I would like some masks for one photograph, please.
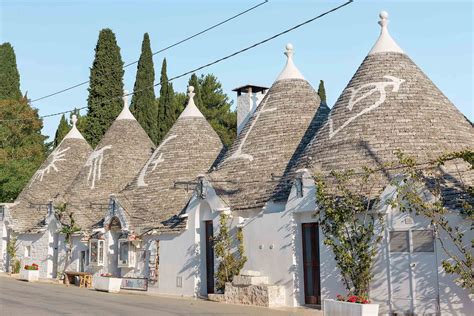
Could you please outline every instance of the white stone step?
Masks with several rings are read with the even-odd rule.
[[[237,275],[239,276],[234,276],[232,284],[235,286],[240,286],[257,285],[261,285],[268,284],[268,277],[264,276],[257,276]]]
[[[239,275],[248,276],[261,276],[261,273],[259,271],[251,270],[242,270],[239,274]]]

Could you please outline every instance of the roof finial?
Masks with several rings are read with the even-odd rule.
[[[71,122],[72,120],[73,126],[74,127],[75,127],[77,122],[77,116],[78,115],[74,114],[72,116]]]
[[[390,35],[388,31],[388,25],[389,21],[388,18],[389,14],[385,11],[381,11],[379,14],[380,20],[378,23],[381,27],[381,32],[379,37],[377,41],[369,53],[369,55],[382,52],[391,52],[404,53],[403,51],[397,44]]]
[[[188,89],[188,96],[190,100],[192,99],[194,103],[193,97],[194,99],[195,94],[194,92],[194,88],[193,86],[189,86]]]
[[[123,104],[123,109],[117,118],[117,120],[135,120],[135,118],[133,115],[130,111],[128,104],[128,96],[129,94],[127,90],[125,90],[123,91],[123,95],[122,97],[124,105]]]
[[[76,114],[73,114],[71,118],[72,126],[71,130],[70,130],[64,138],[64,139],[73,138],[80,139],[84,139],[83,137],[77,128],[76,124],[77,124],[78,119]]]
[[[186,107],[180,115],[179,118],[186,117],[203,117],[202,113],[199,110],[195,104],[194,99],[195,94],[194,91],[194,87],[192,86],[188,86],[188,96],[189,98],[188,103]]]
[[[290,43],[289,42],[286,46],[286,52],[284,53],[287,57],[291,59],[294,53],[293,50],[293,45]]]
[[[384,11],[382,11],[379,13],[380,21],[378,23],[382,28],[385,27],[387,27],[389,21],[388,18],[388,12]]]
[[[124,107],[128,107],[128,92],[129,91],[125,90],[123,92],[123,97],[122,97],[124,105]]]
[[[298,69],[296,67],[293,62],[294,49],[292,44],[288,43],[286,46],[286,50],[284,54],[287,56],[287,61],[285,67],[276,80],[277,81],[285,79],[305,79]]]

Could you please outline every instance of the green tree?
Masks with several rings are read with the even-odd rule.
[[[48,149],[44,142],[47,137],[44,136],[40,133],[43,126],[42,120],[39,118],[37,110],[32,108],[28,103],[25,97],[19,100],[0,100],[0,120],[6,120],[1,122],[0,127],[0,202],[11,202],[15,200],[17,196],[46,157]]]
[[[336,264],[340,273],[342,280],[350,295],[360,296],[363,300],[368,298],[370,283],[373,277],[373,270],[375,259],[383,234],[383,214],[379,212],[374,212],[372,206],[377,205],[378,201],[371,198],[374,179],[374,172],[367,168],[363,175],[356,174],[351,170],[340,172],[331,172],[330,176],[317,175],[315,179],[316,187],[316,198],[318,202],[318,210],[316,214],[325,237],[324,244],[330,247],[333,252]],[[353,184],[355,179],[362,180],[360,186],[354,190]],[[367,195],[359,193],[368,191]]]
[[[66,119],[64,113],[61,118],[57,129],[55,134],[54,143],[54,148],[56,148],[61,142],[68,132],[70,131],[71,127]]]
[[[138,64],[135,85],[130,108],[135,117],[147,133],[153,142],[157,143],[159,134],[158,125],[158,109],[155,98],[154,85],[155,75],[149,36],[146,32],[143,39],[141,54]]]
[[[199,79],[194,73],[189,80],[188,84],[194,86],[195,98],[194,96],[195,103],[200,110],[211,125],[216,131],[225,146],[230,146],[236,137],[237,113],[231,110],[232,102],[228,96],[223,92],[222,85],[213,74],[202,75]]]
[[[178,116],[177,104],[174,99],[174,95],[175,95],[172,83],[168,82],[167,71],[167,63],[165,58],[162,64],[160,82],[160,94],[158,102],[158,131],[159,129],[157,145],[161,142],[164,137],[176,120]]]
[[[17,67],[15,53],[13,48],[10,43],[3,43],[0,47],[0,99],[12,99],[19,100],[22,96],[20,89],[20,76]]]
[[[238,275],[248,258],[244,255],[243,236],[242,228],[237,228],[236,233],[237,246],[235,243],[234,239],[231,235],[229,220],[229,214],[221,213],[219,221],[220,221],[219,231],[214,240],[214,245],[216,257],[219,261],[218,269],[216,277],[217,277],[217,289],[223,292],[226,282],[232,282],[234,276]]]
[[[318,94],[320,98],[322,103],[326,104],[326,94],[325,89],[324,82],[325,81],[321,80],[320,81],[317,93]]]
[[[89,93],[88,100],[87,127],[84,131],[84,136],[94,148],[123,108],[123,77],[124,73],[123,66],[123,62],[121,58],[120,49],[117,43],[115,35],[110,29],[104,29],[100,31],[98,41],[95,50],[95,57],[90,74]]]

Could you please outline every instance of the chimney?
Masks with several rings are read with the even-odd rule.
[[[264,97],[268,89],[267,87],[252,85],[245,85],[232,90],[233,91],[237,92],[237,134],[241,134],[240,133],[260,102]]]

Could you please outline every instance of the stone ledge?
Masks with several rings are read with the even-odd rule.
[[[232,285],[235,286],[240,286],[257,285],[261,285],[268,284],[268,277],[264,276],[256,276],[238,275],[233,278]]]
[[[257,285],[239,286],[235,286],[231,283],[226,283],[225,287],[224,298],[226,303],[249,305],[268,307],[276,307],[285,305],[285,291],[282,286],[272,285]]]
[[[257,277],[261,276],[261,273],[259,271],[251,270],[242,270],[239,275],[242,276],[248,276]]]

